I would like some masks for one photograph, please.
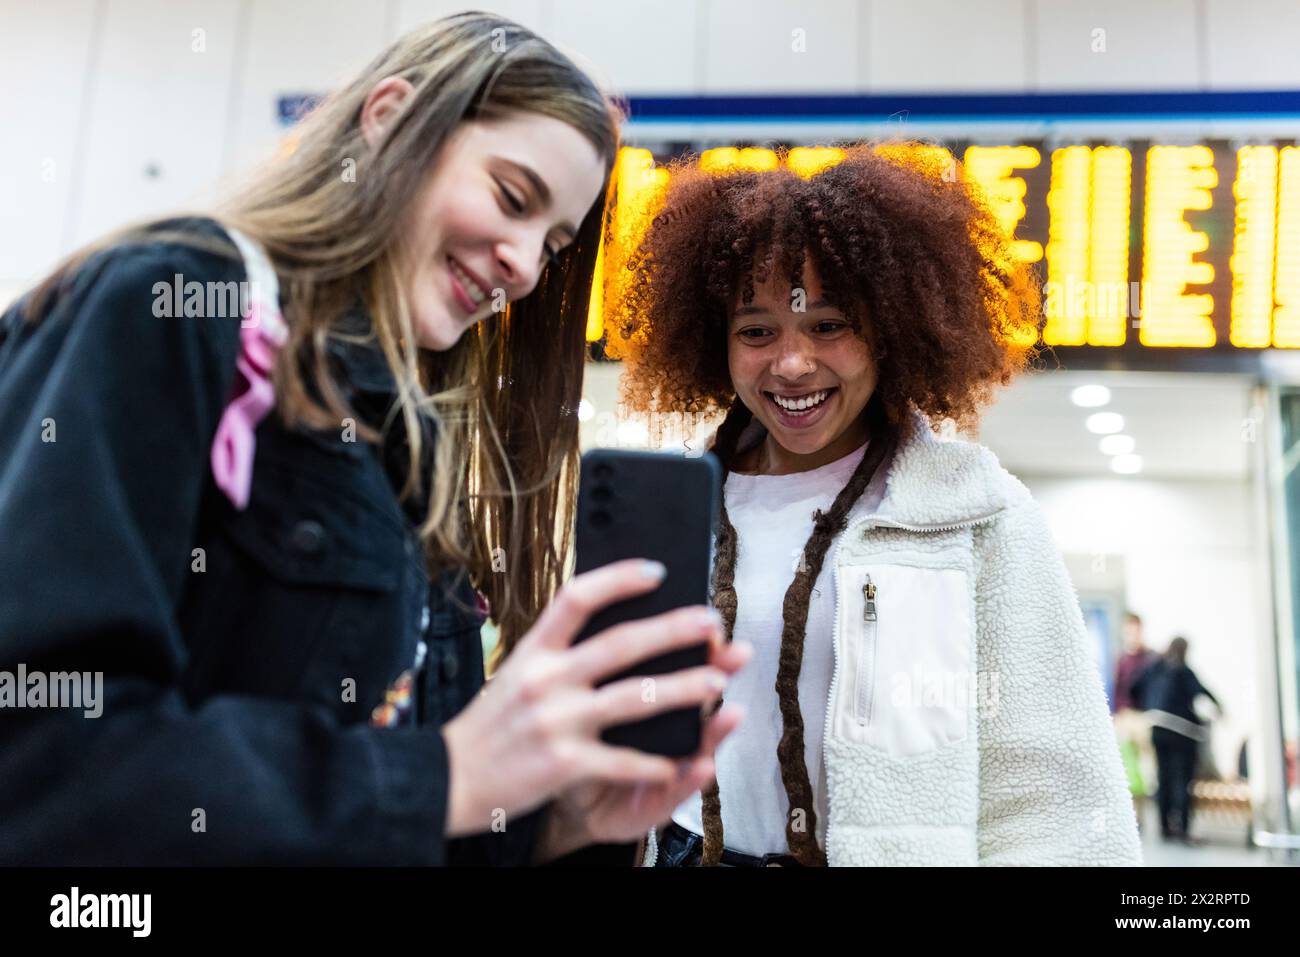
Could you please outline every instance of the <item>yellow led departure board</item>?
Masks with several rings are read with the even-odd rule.
[[[932,170],[950,170],[973,185],[1011,241],[1011,255],[1034,266],[1042,279],[1044,312],[1040,341],[1049,346],[1224,349],[1300,348],[1300,147],[1286,143],[1242,145],[1218,141],[1186,145],[1089,143],[1048,148],[1043,144],[969,145],[958,153],[942,145],[882,144],[881,152],[902,149],[928,154],[917,158]],[[668,174],[646,149],[624,148],[616,169],[616,201],[608,222],[601,262],[622,261],[662,206]],[[698,159],[705,169],[773,170],[782,164],[806,179],[841,161],[844,151],[833,147],[796,147],[784,153],[750,146],[707,149]],[[593,342],[602,336],[600,295],[594,295],[587,334]]]

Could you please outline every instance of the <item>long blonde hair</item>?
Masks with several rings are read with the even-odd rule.
[[[434,420],[433,464],[426,514],[420,529],[432,571],[461,565],[489,599],[505,651],[512,647],[550,599],[564,574],[576,495],[577,425],[590,288],[602,231],[609,176],[618,148],[621,111],[569,57],[519,24],[495,15],[471,11],[436,21],[405,34],[300,121],[292,154],[267,164],[217,214],[216,218],[262,243],[281,278],[283,310],[292,332],[275,369],[278,412],[287,424],[334,429],[350,413],[329,371],[326,341],[359,296],[370,310],[375,334],[397,382],[399,406],[409,440],[409,477],[403,496],[421,490],[422,416]],[[440,147],[463,120],[497,118],[513,112],[532,112],[564,121],[586,136],[606,161],[607,184],[584,218],[572,247],[544,270],[534,292],[467,332],[451,350],[437,353],[414,348],[413,322],[399,282],[397,236],[403,213],[435,166]],[[414,87],[375,150],[368,148],[359,125],[363,103],[380,79],[402,76]],[[27,311],[34,322],[89,255],[114,243],[186,237],[146,231],[148,223],[121,230],[72,255],[34,292]],[[372,442],[381,437],[371,429],[359,429]],[[356,176],[341,175],[351,161]]]

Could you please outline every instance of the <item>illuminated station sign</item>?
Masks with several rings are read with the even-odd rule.
[[[969,145],[951,152],[943,146],[921,146],[943,161],[959,154],[966,178],[976,183],[1013,242],[1013,255],[1036,266],[1043,282],[1044,320],[1040,341],[1049,346],[1248,350],[1300,348],[1300,148],[1285,142],[1234,147],[1224,140],[1191,145],[1162,145],[1147,143],[1069,145],[1051,149],[1034,142],[1003,145]],[[648,222],[669,176],[646,149],[624,148],[618,163],[618,199],[606,245],[632,242]],[[703,152],[700,164],[720,169],[736,165],[757,169],[772,168],[782,161],[772,149],[723,148]],[[839,151],[832,148],[794,148],[786,155],[786,164],[805,177],[838,161]],[[601,338],[600,302],[594,298],[587,338]]]

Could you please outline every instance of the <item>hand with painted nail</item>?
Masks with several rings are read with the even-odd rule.
[[[744,711],[740,705],[727,704],[714,714],[711,704],[705,706],[706,717],[699,752],[690,758],[677,760],[677,776],[670,781],[630,784],[619,782],[589,782],[577,785],[562,793],[553,803],[539,845],[537,856],[539,862],[563,855],[592,843],[620,843],[638,840],[651,828],[663,826],[680,804],[711,781],[715,773],[715,753],[718,746],[743,721]],[[713,666],[733,674],[750,659],[752,648],[748,645],[726,645],[716,641],[711,658]]]
[[[613,626],[574,647],[573,641],[591,616],[610,604],[651,591],[663,580],[663,565],[629,559],[589,571],[568,581],[476,699],[442,729],[450,771],[446,832],[448,838],[483,831],[553,800],[537,859],[555,857],[589,843],[633,840],[669,816],[673,808],[713,776],[713,752],[741,719],[740,709],[727,705],[706,722],[699,752],[689,759],[678,760],[604,743],[602,729],[694,705],[710,711],[728,679],[749,659],[748,646],[723,644],[720,619],[710,608],[692,606]],[[708,664],[654,677],[655,694],[647,701],[639,675],[601,684],[635,663],[708,640],[712,646]]]

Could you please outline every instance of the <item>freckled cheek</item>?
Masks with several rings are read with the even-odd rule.
[[[846,387],[847,391],[854,401],[849,403],[850,408],[845,412],[852,412],[851,407],[859,403],[865,405],[878,384],[878,375],[876,366],[869,349],[862,341],[856,339],[834,358],[832,367]]]
[[[729,352],[729,372],[735,392],[743,396],[753,396],[757,394],[757,383],[762,374],[763,364],[755,355],[744,355],[745,351],[756,352],[756,350],[748,350],[732,347]]]
[[[827,356],[827,362],[839,370],[844,378],[864,381],[874,376],[874,362],[869,348],[865,342],[854,337],[835,349],[833,354]]]

